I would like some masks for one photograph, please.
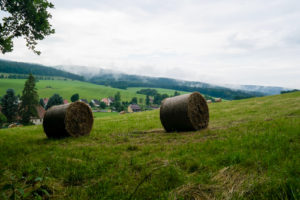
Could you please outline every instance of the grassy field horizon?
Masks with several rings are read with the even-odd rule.
[[[56,140],[47,139],[41,126],[31,126],[0,130],[0,198],[4,199],[12,196],[21,199],[174,199],[300,199],[300,161],[299,157],[300,147],[300,92],[287,94],[210,104],[210,123],[208,128],[200,131],[175,133],[165,133],[160,123],[158,110],[130,114],[110,116],[103,118],[95,118],[93,130],[89,136]]]

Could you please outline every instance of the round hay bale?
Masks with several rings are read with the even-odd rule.
[[[167,132],[178,131],[193,131],[206,128],[209,122],[209,112],[208,107],[206,101],[202,95],[198,92],[191,93],[193,94],[188,94],[167,98],[161,103],[160,112],[160,119],[163,126]]]
[[[89,106],[82,102],[75,102],[69,104],[54,106],[49,109],[45,114],[43,122],[43,127],[46,134],[48,138],[60,138],[67,137],[71,136],[76,137],[89,134],[92,128],[93,124],[93,115],[91,110]]]

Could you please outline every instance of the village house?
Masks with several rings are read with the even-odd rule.
[[[49,100],[48,98],[44,98],[43,100],[44,102],[45,107],[46,106]]]
[[[222,99],[220,98],[215,98],[215,102],[222,102]]]
[[[100,102],[98,100],[94,99],[91,100],[91,101],[94,105],[95,107],[99,107],[100,106]]]
[[[161,107],[157,105],[151,105],[150,107],[152,110],[159,109]]]
[[[78,101],[83,102],[87,104],[89,104],[87,100],[88,99],[81,99]]]
[[[68,100],[64,99],[63,102],[64,104],[68,104],[69,103]]]
[[[138,112],[142,110],[141,109],[139,105],[135,104],[130,104],[128,107],[128,113]]]
[[[100,100],[102,101],[100,102],[103,102],[108,106],[112,105],[110,104],[113,103],[113,99],[111,98],[104,98]]]
[[[150,96],[149,97],[149,103],[152,104],[153,104],[154,98]]]
[[[212,100],[207,100],[207,103],[212,103]]]
[[[43,107],[39,105],[40,106],[36,106],[37,113],[37,117],[32,117],[30,120],[30,122],[36,125],[42,124],[43,123],[43,119],[46,111],[45,110]]]

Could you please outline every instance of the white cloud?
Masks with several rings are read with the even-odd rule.
[[[157,76],[163,76],[222,84],[223,83],[275,85],[296,88],[300,88],[300,41],[299,34],[300,2],[296,0],[251,1],[229,0],[216,0],[212,1],[196,0],[185,1],[173,0],[162,1],[154,0],[143,1],[131,0],[118,1],[114,0],[90,0],[84,1],[56,0],[52,23],[56,30],[56,34],[47,38],[39,43],[38,48],[42,50],[42,56],[37,56],[27,49],[22,39],[16,39],[14,53],[0,55],[0,58],[29,62],[41,63],[47,65],[80,65],[119,70],[123,72]]]

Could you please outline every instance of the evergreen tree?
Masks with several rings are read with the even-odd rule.
[[[160,95],[159,93],[154,96],[153,103],[159,105],[162,99],[161,93]]]
[[[150,99],[148,94],[146,97],[146,105],[149,106],[150,104]]]
[[[45,105],[44,100],[41,98],[39,102],[39,103],[44,109]]]
[[[35,86],[35,81],[36,83],[34,76],[31,74],[29,74],[29,76],[25,84],[22,94],[21,98],[20,115],[22,119],[22,123],[27,124],[29,124],[31,116],[32,117],[36,117],[37,115],[37,110],[36,108],[39,104],[39,100],[36,87]]]
[[[121,100],[121,97],[120,92],[117,92],[115,95],[114,100],[115,102],[119,102],[120,104]]]
[[[169,95],[167,94],[162,94],[161,97],[161,101],[164,100],[164,99],[169,97]]]
[[[100,102],[100,108],[105,109],[107,105],[103,102]]]
[[[79,99],[79,95],[77,92],[75,95],[74,93],[71,97],[71,101],[74,102],[78,101]]]
[[[117,92],[114,97],[114,104],[113,104],[115,108],[118,112],[122,111],[121,97],[120,92]]]
[[[6,93],[1,100],[2,109],[2,113],[6,116],[8,122],[12,122],[16,120],[18,108],[18,99],[13,89],[8,89],[6,92]]]
[[[5,115],[0,112],[0,128],[1,128],[3,124],[7,122],[7,119]]]
[[[139,104],[143,104],[144,100],[143,98],[139,98]]]
[[[46,109],[46,110],[55,105],[59,105],[63,104],[63,98],[58,94],[53,94],[55,95],[51,96],[47,104]]]
[[[137,104],[138,100],[137,101],[137,97],[133,97],[131,101],[132,104]]]
[[[181,94],[177,91],[175,91],[174,94],[174,96],[179,96]]]
[[[95,106],[93,102],[92,101],[89,103],[90,107],[94,108]]]

